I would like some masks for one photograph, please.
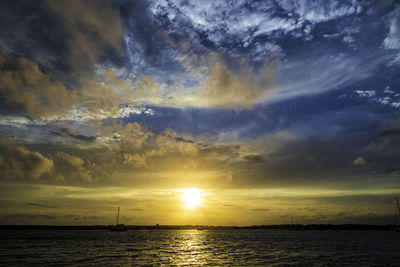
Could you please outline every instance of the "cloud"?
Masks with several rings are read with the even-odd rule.
[[[175,153],[179,153],[183,156],[196,156],[198,152],[196,143],[188,141],[186,138],[178,137],[176,132],[168,128],[164,133],[158,135],[155,142],[159,151],[163,154]]]
[[[188,158],[193,158],[197,156],[198,152],[197,144],[184,138],[177,136],[177,133],[172,130],[168,129],[162,133],[148,133],[147,136],[155,134],[157,138],[147,140],[141,143],[141,149],[137,149],[135,154],[131,152],[123,154],[125,164],[130,164],[135,167],[148,167],[155,166],[152,164],[157,164],[157,159],[166,158],[177,156],[180,156]]]
[[[53,131],[52,133],[55,135],[65,135],[74,139],[75,139],[86,142],[92,142],[96,140],[96,136],[86,136],[81,134],[77,134],[73,133],[70,129],[65,128],[61,128],[60,131],[60,132]]]
[[[63,152],[57,152],[57,157],[67,162],[74,167],[79,168],[83,166],[85,161],[80,158],[75,156],[73,156]]]
[[[28,205],[37,207],[48,208],[57,208],[59,207],[55,206],[43,204],[30,202],[31,203],[26,204]]]
[[[353,91],[357,94],[358,97],[363,98],[368,98],[370,102],[373,102],[378,103],[382,105],[387,105],[392,107],[393,108],[400,108],[400,99],[398,94],[397,94],[388,87],[384,88],[384,93],[383,97],[381,93],[379,96],[375,90],[357,90]]]
[[[286,64],[282,64],[277,75],[277,91],[274,99],[279,100],[322,93],[339,88],[344,88],[347,86],[353,86],[359,82],[371,78],[388,59],[384,56],[377,58],[371,54],[359,55],[358,56],[343,54],[333,55],[327,56],[324,51],[314,50]],[[364,91],[358,90],[360,93],[369,94]]]
[[[105,70],[103,75],[111,84],[115,86],[115,90],[117,94],[120,98],[122,103],[127,103],[141,105],[148,103],[153,104],[158,104],[161,100],[162,94],[160,86],[155,82],[155,76],[143,75],[138,77],[134,83],[128,83],[127,81],[117,77],[115,70],[111,69]]]
[[[355,159],[351,162],[351,165],[358,166],[366,165],[367,162],[366,161],[363,157],[359,157]]]
[[[281,36],[300,39],[313,39],[312,30],[318,24],[343,18],[353,15],[357,15],[367,10],[369,4],[352,1],[329,0],[323,3],[319,1],[309,0],[293,1],[289,0],[281,1],[237,1],[233,2],[221,1],[183,1],[179,0],[165,1],[152,0],[150,6],[150,10],[156,18],[164,18],[155,21],[162,27],[167,24],[169,36],[177,36],[182,42],[189,42],[203,48],[213,50],[217,49],[233,56],[241,54],[250,62],[259,63],[278,57],[282,54],[280,45],[274,40],[279,40]]]
[[[72,119],[81,121],[88,120],[99,120],[109,118],[118,118],[127,117],[140,114],[149,115],[153,114],[152,109],[144,106],[146,104],[151,104],[156,105],[162,103],[161,93],[161,89],[152,76],[142,76],[137,78],[135,82],[118,78],[114,69],[104,69],[96,77],[84,78],[80,78],[81,89],[79,103],[65,116]]]
[[[95,126],[99,132],[102,137],[98,140],[106,145],[115,146],[122,159],[125,152],[135,150],[141,149],[142,145],[146,140],[152,133],[143,129],[142,125],[136,122],[124,124],[123,122],[112,121],[112,123],[108,125],[97,125]]]
[[[33,152],[24,147],[6,143],[1,145],[6,146],[6,147],[2,149],[3,154],[0,161],[0,168],[3,174],[3,178],[10,179],[22,179],[24,180],[29,178],[34,180],[38,180],[42,175],[50,173],[53,171],[54,164],[53,160],[49,159],[38,152]]]
[[[357,90],[355,91],[359,96],[360,97],[369,97],[367,98],[375,97],[376,95],[376,91],[374,90]]]
[[[92,127],[98,138],[89,144],[81,144],[77,146],[74,155],[64,152],[58,152],[54,155],[62,161],[57,161],[56,170],[68,181],[70,176],[78,178],[82,181],[91,181],[100,180],[104,181],[114,176],[114,174],[137,168],[148,168],[147,171],[152,170],[162,165],[161,169],[169,168],[167,161],[173,161],[180,157],[184,163],[188,161],[196,156],[198,152],[197,143],[184,136],[178,136],[175,131],[168,129],[163,132],[155,132],[147,130],[140,124],[136,122],[124,124],[124,122],[114,120],[104,124],[100,121],[93,122]],[[98,149],[106,150],[107,152],[100,155],[95,154]]]
[[[335,0],[327,1],[322,4],[318,1],[310,0],[294,1],[288,0],[276,2],[272,1],[253,2],[251,1],[237,1],[233,3],[221,1],[203,1],[200,3],[196,1],[188,1],[174,0],[172,1],[152,1],[152,6],[150,10],[156,15],[165,15],[171,23],[177,24],[183,28],[186,24],[188,28],[194,29],[197,31],[202,31],[206,30],[208,34],[208,38],[216,43],[223,42],[223,38],[221,32],[228,34],[231,38],[241,38],[246,42],[251,37],[280,30],[285,33],[290,33],[297,29],[302,29],[307,22],[315,24],[362,12],[362,4],[348,1],[341,1]]]
[[[251,142],[242,142],[235,152],[242,160],[231,161],[232,179],[232,186],[237,187],[247,186],[252,187],[281,187],[318,185],[323,181],[325,187],[349,188],[369,186],[383,183],[387,185],[392,183],[391,178],[386,177],[384,182],[376,180],[376,170],[395,167],[398,162],[394,159],[398,155],[389,152],[386,156],[364,150],[364,152],[368,157],[368,161],[363,157],[359,157],[359,152],[365,144],[367,140],[361,140],[360,135],[348,140],[353,145],[343,146],[343,141],[334,137],[326,137],[319,139],[296,136],[292,138],[272,134]],[[262,155],[263,161],[256,164],[244,157],[248,155]],[[359,179],[363,179],[363,183],[358,183]],[[356,169],[352,166],[361,166]]]
[[[256,139],[250,140],[242,140],[239,144],[241,145],[240,152],[242,154],[244,154],[243,158],[249,161],[248,155],[255,155],[259,161],[261,159],[257,157],[262,157],[262,155],[266,155],[275,153],[281,150],[286,148],[292,144],[296,144],[296,143],[304,141],[302,136],[297,135],[292,133],[288,131],[279,131],[270,134],[266,134]],[[251,159],[254,156],[250,156]]]
[[[60,160],[56,161],[55,168],[56,174],[52,177],[54,181],[68,183],[73,182],[77,182],[92,183],[108,177],[112,176],[113,172],[110,168],[106,174],[105,172],[107,168],[111,167],[105,161],[103,166],[99,166],[95,163],[91,162],[88,160],[83,160],[82,158],[75,156],[62,152],[56,152],[56,157]]]
[[[365,151],[375,154],[380,153],[388,155],[397,155],[398,151],[398,147],[400,146],[400,124],[398,120],[392,122],[387,126],[374,138],[371,139],[369,143],[365,148]]]
[[[105,0],[85,0],[87,1],[80,0],[64,1],[56,2],[49,0],[45,1],[47,9],[62,20],[61,22],[68,34],[67,43],[68,50],[67,61],[73,69],[79,76],[89,70],[92,70],[92,66],[97,60],[99,56],[105,55],[106,48],[110,47],[117,51],[121,51],[122,37],[123,33],[120,15],[118,10],[112,8],[111,1]]]
[[[245,69],[240,70],[238,76],[236,76],[228,70],[226,66],[216,64],[210,65],[209,76],[204,85],[198,88],[197,96],[199,97],[199,100],[195,100],[202,106],[220,107],[231,108],[251,108],[256,103],[262,99],[267,92],[273,89],[274,77],[274,73],[271,67],[267,66],[256,75]],[[261,85],[265,87],[261,88],[252,85]],[[257,81],[261,79],[262,81]]]
[[[119,1],[120,8],[124,23],[125,33],[124,38],[126,49],[126,53],[130,64],[131,70],[135,75],[143,75],[143,73],[149,73],[149,68],[152,74],[157,73],[161,75],[170,75],[169,72],[177,67],[175,57],[176,53],[172,48],[167,45],[167,42],[164,37],[164,32],[168,32],[168,29],[164,29],[157,24],[158,18],[153,15],[150,10],[151,5],[150,1],[140,0],[134,1]]]
[[[79,93],[75,90],[68,89],[60,82],[53,79],[49,76],[41,71],[37,64],[25,58],[20,57],[1,50],[0,55],[0,93],[4,100],[16,109],[22,108],[27,114],[35,118],[50,117],[60,115],[69,110],[79,97]]]
[[[147,163],[146,161],[148,157],[150,157],[153,153],[150,152],[151,153],[141,154],[134,154],[124,153],[123,158],[124,156],[124,163],[127,164],[131,165],[135,167],[146,167]],[[157,153],[154,153],[155,154],[157,155]]]
[[[400,14],[400,5],[397,5],[394,10],[393,9],[391,16],[392,14],[389,24],[389,32],[387,36],[384,40],[383,43],[383,47],[389,50],[393,50],[397,51],[400,50],[400,18],[399,20]],[[400,53],[398,53],[395,57],[389,64],[400,64]]]
[[[81,78],[80,82],[82,87],[82,96],[80,100],[80,108],[82,108],[82,119],[100,119],[108,117],[118,117],[120,112],[120,107],[121,101],[120,97],[116,94],[116,88],[110,85],[102,83],[102,82],[95,78]]]
[[[259,163],[264,162],[264,158],[262,156],[258,155],[247,155],[243,157],[244,159],[250,163]]]
[[[24,221],[26,225],[27,222],[32,222],[32,220],[54,220],[58,218],[59,217],[54,215],[40,214],[23,214],[17,213],[19,214],[8,214],[4,216],[4,220],[5,219],[12,222],[12,224],[15,224],[16,220],[18,222]]]
[[[298,14],[301,20],[308,21],[312,23],[318,23],[335,19],[346,16],[362,12],[362,4],[354,1],[343,1],[333,0],[325,1],[322,5],[320,1],[312,0],[303,0],[299,1],[293,0],[284,0],[286,1],[281,1],[280,6],[285,9],[288,13],[291,12]]]
[[[115,118],[132,114],[146,112],[150,114],[147,109],[139,109],[137,106],[148,100],[155,102],[160,99],[160,90],[150,76],[142,76],[134,85],[134,90],[130,87],[122,80],[117,78],[113,70],[108,70],[105,75],[110,83],[104,83],[101,79],[104,77],[80,78],[81,89],[69,89],[61,82],[56,80],[41,70],[40,66],[36,63],[28,59],[4,51],[0,51],[0,95],[17,113],[21,112],[30,117],[35,119],[54,120],[58,119],[67,120],[73,119],[79,121],[93,119]],[[93,137],[78,136],[71,133],[63,132],[73,138],[85,141],[93,141]]]
[[[182,88],[187,91],[192,95],[185,95],[184,91],[181,96],[172,96],[173,102],[179,105],[202,107],[207,107],[226,108],[239,110],[252,108],[256,104],[261,102],[269,98],[274,94],[275,86],[275,62],[266,63],[255,73],[251,67],[240,63],[236,71],[234,71],[228,67],[226,60],[220,55],[213,53],[207,56],[197,57],[184,56],[179,59],[189,74],[199,80],[200,85],[190,88]]]

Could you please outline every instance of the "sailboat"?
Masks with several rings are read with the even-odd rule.
[[[396,198],[396,203],[394,219],[394,229],[396,232],[400,232],[400,224],[399,220],[400,214],[400,207],[398,198]]]
[[[111,231],[127,231],[127,227],[123,224],[119,224],[119,219],[120,207],[118,207],[118,210],[116,219],[116,223],[115,225],[111,225],[109,229]]]

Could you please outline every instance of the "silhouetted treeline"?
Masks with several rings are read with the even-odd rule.
[[[233,227],[236,229],[270,229],[293,230],[390,230],[394,229],[394,225],[380,225],[358,224],[310,224],[304,225],[298,224],[294,225],[290,224],[285,224],[283,225],[258,225],[239,227]]]
[[[197,229],[201,230],[236,229],[259,229],[282,230],[300,231],[303,230],[390,230],[394,229],[394,225],[380,225],[358,224],[317,224],[299,225],[284,224],[282,225],[263,225],[241,226],[219,226],[197,225],[129,225],[127,230],[156,230],[161,229],[166,230]],[[0,230],[108,230],[110,226],[103,225],[75,226],[39,225],[0,225]]]

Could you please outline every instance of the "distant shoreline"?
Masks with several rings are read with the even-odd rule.
[[[229,230],[252,229],[282,230],[296,231],[311,230],[393,230],[395,225],[380,225],[358,224],[316,224],[298,225],[284,224],[282,225],[264,225],[242,226],[219,226],[197,225],[127,225],[128,230],[194,230],[198,229],[205,230]],[[63,226],[59,225],[0,225],[0,230],[108,230],[110,226],[104,225],[95,225],[81,226],[67,225]]]

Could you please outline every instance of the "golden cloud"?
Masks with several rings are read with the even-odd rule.
[[[121,102],[119,96],[117,95],[114,87],[110,85],[100,83],[97,79],[89,79],[83,78],[80,80],[82,87],[80,103],[89,110],[89,114],[83,114],[89,118],[94,118],[115,117],[119,117],[120,104]]]
[[[198,97],[201,99],[198,101],[204,105],[219,107],[240,109],[245,108],[250,108],[260,100],[264,96],[265,91],[257,85],[264,85],[268,89],[272,82],[267,78],[272,78],[272,74],[269,68],[265,67],[258,75],[252,74],[247,68],[243,67],[237,76],[228,70],[226,66],[217,64],[214,64],[210,67],[208,81],[202,86],[198,88]],[[262,81],[266,82],[263,84]]]
[[[193,142],[184,142],[183,138],[178,137],[176,132],[168,128],[165,132],[157,133],[144,129],[138,122],[128,123],[124,125],[120,122],[118,123],[114,121],[111,125],[102,126],[98,124],[93,126],[99,131],[99,135],[108,136],[105,138],[100,138],[98,141],[111,148],[120,158],[120,162],[135,167],[147,167],[150,160],[157,158],[159,159],[163,157],[174,155],[190,157],[195,157],[198,152],[197,145]]]
[[[0,161],[0,169],[2,173],[3,178],[12,179],[26,179],[28,178],[36,180],[40,178],[43,175],[52,171],[53,171],[54,164],[53,160],[49,159],[38,152],[33,152],[22,146],[18,146],[11,144],[5,144],[6,146],[5,152]]]
[[[57,157],[67,162],[74,167],[78,168],[83,166],[84,164],[84,160],[78,157],[70,155],[66,153],[62,152],[57,152]]]
[[[53,79],[41,71],[37,63],[31,61],[25,58],[16,56],[4,51],[0,51],[0,94],[8,103],[16,108],[22,107],[29,115],[35,118],[42,118],[40,117],[59,115],[70,109],[79,97],[79,92],[75,90],[69,90],[60,82]]]
[[[351,165],[357,166],[361,166],[366,164],[367,163],[365,159],[363,157],[359,157],[357,158],[351,162]]]
[[[266,62],[256,73],[253,69],[242,63],[236,72],[232,70],[221,55],[213,53],[207,56],[199,57],[182,56],[179,59],[182,65],[190,75],[201,81],[201,85],[193,89],[192,95],[187,95],[175,100],[177,101],[184,100],[183,105],[190,105],[202,107],[232,108],[238,110],[250,108],[258,103],[266,100],[274,93],[276,81],[275,74],[275,62]]]
[[[62,82],[56,80],[41,70],[38,64],[26,58],[15,55],[4,51],[0,51],[0,95],[5,101],[16,109],[22,110],[31,117],[37,119],[52,119],[69,118],[74,115],[87,119],[101,119],[107,117],[119,117],[120,113],[120,106],[121,102],[136,103],[142,98],[146,97],[146,94],[154,96],[159,95],[159,90],[151,78],[146,76],[139,79],[136,90],[133,90],[125,84],[123,80],[117,78],[113,70],[108,71],[106,77],[112,81],[112,84],[104,83],[99,79],[93,78],[80,78],[80,82],[82,87],[80,90],[67,88]]]
[[[154,104],[161,101],[161,89],[159,85],[154,81],[156,79],[152,76],[144,75],[138,78],[136,82],[131,86],[125,81],[117,77],[115,70],[111,69],[108,69],[103,72],[103,75],[112,86],[114,86],[120,97],[122,102],[139,104],[146,101],[150,102]]]

